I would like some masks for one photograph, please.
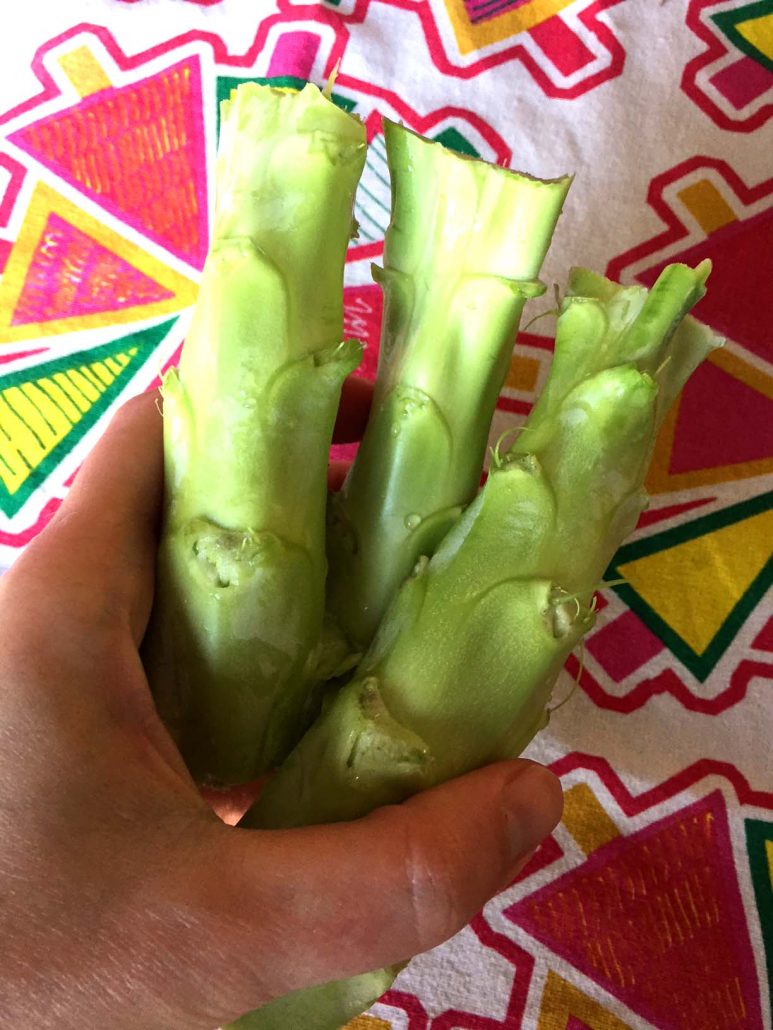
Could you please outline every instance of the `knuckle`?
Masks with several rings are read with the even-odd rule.
[[[447,848],[424,833],[417,834],[412,828],[404,832],[403,855],[403,870],[408,892],[409,915],[413,935],[420,951],[427,950],[447,939],[464,926],[469,916],[465,886],[464,863],[460,861],[459,848]]]

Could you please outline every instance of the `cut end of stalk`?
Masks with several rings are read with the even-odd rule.
[[[560,187],[566,195],[574,180],[574,174],[565,174],[552,178],[541,178],[532,174],[489,162],[479,157],[454,150],[435,140],[430,140],[400,122],[396,122],[382,116],[385,137],[393,141],[399,134],[404,133],[414,137],[420,144],[436,148],[448,155],[451,160],[461,160],[468,163],[485,167],[487,170],[486,174],[498,174],[504,177],[515,177],[542,185]]]
[[[393,217],[385,246],[385,266],[416,275],[432,260],[434,273],[490,275],[521,282],[536,281],[572,179],[569,175],[547,180],[491,164],[470,155],[462,154],[424,137],[402,125],[385,119],[384,124],[388,160],[393,187]]]

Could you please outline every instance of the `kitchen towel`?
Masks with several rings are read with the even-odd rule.
[[[548,178],[570,171],[576,177],[542,274],[549,291],[531,314],[547,309],[572,264],[582,264],[625,282],[651,284],[666,261],[713,261],[708,295],[694,312],[728,341],[696,373],[661,430],[648,483],[652,504],[613,562],[583,654],[570,659],[555,697],[574,693],[527,752],[560,775],[567,798],[563,820],[520,876],[449,943],[415,959],[371,1011],[352,1022],[350,1030],[752,1030],[770,1026],[773,973],[773,620],[770,607],[773,445],[770,308],[773,281],[773,4],[771,0],[270,0],[28,0],[0,32],[0,566],[6,568],[55,513],[82,462],[120,403],[158,384],[158,373],[179,357],[208,244],[219,101],[241,80],[323,84],[337,66],[334,97],[365,120],[370,148],[355,207],[360,230],[346,263],[346,331],[367,343],[362,374],[375,375],[382,298],[369,267],[380,258],[390,203],[381,114],[461,151]],[[545,316],[520,333],[491,435],[524,420],[550,362],[552,320]]]

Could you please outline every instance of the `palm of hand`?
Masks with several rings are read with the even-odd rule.
[[[0,582],[0,929],[5,943],[0,963],[0,1009],[16,1028],[77,1027],[208,1030],[289,990],[399,961],[444,939],[457,929],[521,866],[524,854],[553,826],[561,811],[555,778],[529,763],[504,763],[352,824],[272,833],[233,829],[218,817],[195,785],[155,711],[138,652],[150,611],[162,474],[161,427],[153,396],[145,394],[122,408],[83,468],[58,515]],[[341,423],[351,439],[357,435],[367,403],[361,391]]]

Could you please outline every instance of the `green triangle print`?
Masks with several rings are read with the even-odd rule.
[[[746,838],[754,893],[760,921],[762,939],[765,945],[768,983],[772,1010],[773,1008],[773,823],[760,820],[746,820]]]
[[[155,349],[167,336],[176,319],[171,319],[88,350],[50,360],[0,377],[0,512],[12,518],[114,401]]]
[[[435,141],[440,143],[446,147],[460,153],[473,157],[480,157],[478,150],[472,144],[457,128],[450,126],[434,137]]]
[[[770,556],[770,541],[773,537],[773,493],[767,493],[623,546],[616,554],[605,578],[624,581],[613,589],[700,682],[705,681],[773,580],[773,560]]]

